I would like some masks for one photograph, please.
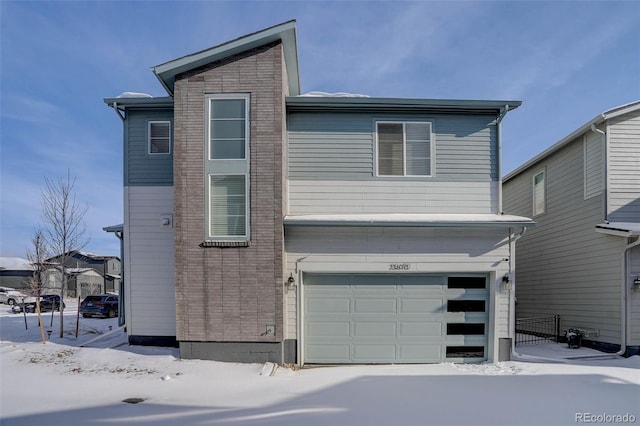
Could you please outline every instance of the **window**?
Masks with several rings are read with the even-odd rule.
[[[377,122],[377,175],[382,176],[430,176],[432,172],[432,162],[431,123],[425,122]]]
[[[246,206],[246,177],[243,175],[210,175],[210,229],[209,234],[213,237],[225,238],[232,237],[243,237],[247,235],[246,219],[247,215]]]
[[[533,215],[536,216],[545,213],[545,184],[545,173],[546,172],[542,171],[534,175],[533,182]]]
[[[246,137],[247,131],[246,108],[246,99],[216,99],[214,98],[210,100],[210,118],[209,127],[210,147],[209,152],[211,160],[218,159],[245,159],[246,153]]]
[[[171,130],[169,121],[150,121],[148,127],[148,150],[149,154],[170,154],[170,148]]]
[[[213,94],[206,97],[207,131],[205,143],[206,155],[205,167],[206,185],[206,214],[205,239],[208,245],[221,246],[250,241],[250,213],[249,126],[249,111],[250,97],[246,94]]]

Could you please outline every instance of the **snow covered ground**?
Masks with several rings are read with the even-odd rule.
[[[43,345],[35,314],[27,314],[27,330],[22,314],[12,314],[6,305],[0,305],[0,422],[3,426],[22,425],[365,425],[566,425],[585,423],[640,423],[640,356],[626,359],[614,357],[574,359],[604,354],[585,348],[567,350],[566,345],[551,343],[518,347],[522,357],[517,361],[475,365],[436,364],[323,367],[295,370],[269,365],[224,363],[194,360],[180,360],[176,349],[127,346],[125,333],[117,330],[117,319],[80,319],[79,337],[75,337],[76,304],[68,301],[65,318],[65,338],[59,338],[59,319],[57,312],[52,327],[50,312],[43,317],[46,330],[53,330],[50,339]],[[131,398],[142,400],[136,404],[122,402]],[[105,336],[100,340],[86,344],[98,336]]]

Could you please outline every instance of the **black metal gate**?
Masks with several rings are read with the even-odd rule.
[[[560,315],[554,315],[554,316],[531,318],[521,318],[516,320],[516,345],[521,344],[540,343],[538,342],[549,341],[558,342],[560,337]]]

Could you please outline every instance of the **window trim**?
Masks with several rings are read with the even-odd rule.
[[[246,93],[238,93],[234,94],[210,94],[206,95],[206,103],[205,107],[206,117],[206,159],[209,161],[249,161],[250,123],[250,94]],[[211,109],[212,101],[217,100],[237,100],[241,99],[245,101],[245,106],[244,128],[245,132],[244,145],[244,158],[212,158],[211,133],[211,124],[212,120],[211,115]]]
[[[206,241],[236,242],[243,241],[241,242],[249,241],[251,233],[250,226],[250,188],[249,175],[241,173],[211,173],[207,175],[208,190],[207,205],[208,214],[207,216]],[[245,176],[245,191],[244,195],[245,199],[245,235],[211,235],[211,228],[212,221],[211,200],[212,195],[211,190],[211,184],[213,176]]]
[[[147,155],[171,155],[172,151],[172,128],[170,120],[149,120],[147,123]],[[151,152],[151,130],[152,124],[165,124],[165,123],[169,125],[168,148],[168,152]]]
[[[375,173],[375,177],[382,178],[400,179],[411,178],[430,178],[435,176],[435,144],[433,128],[433,121],[429,120],[374,120],[375,146],[375,156],[374,161]],[[381,124],[402,124],[403,144],[403,175],[392,175],[380,174],[379,159],[379,138],[378,125]],[[407,167],[406,148],[406,124],[424,124],[428,125],[429,129],[429,174],[425,175],[411,175],[406,172]]]
[[[546,213],[547,188],[546,169],[547,168],[543,168],[534,173],[532,177],[532,216],[536,217]],[[537,210],[536,186],[536,178],[540,175],[542,175],[542,210],[540,211]]]
[[[203,233],[204,241],[200,246],[205,247],[248,247],[251,239],[251,186],[250,159],[251,136],[250,132],[251,122],[251,93],[207,93],[204,97],[204,146],[205,154],[203,160],[205,193],[204,197],[205,209],[204,214],[205,220]],[[212,214],[211,209],[211,176],[241,175],[245,176],[245,236],[217,236],[211,235]],[[245,103],[245,154],[243,159],[234,158],[211,159],[211,112],[212,100],[244,99]]]

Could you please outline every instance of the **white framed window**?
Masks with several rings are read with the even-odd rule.
[[[209,151],[209,160],[239,160],[246,159],[248,140],[247,136],[249,132],[248,125],[248,95],[239,95],[231,97],[210,96],[208,100],[209,120],[208,127]]]
[[[376,125],[377,147],[377,176],[431,176],[433,171],[433,157],[432,126],[430,122],[394,122],[378,121]]]
[[[546,208],[546,174],[544,170],[543,170],[536,173],[533,177],[533,216],[541,215],[545,212]]]
[[[248,217],[249,215],[247,197],[248,191],[247,176],[243,174],[235,175],[230,174],[228,175],[209,175],[209,237],[215,239],[223,240],[234,239],[239,239],[243,240],[248,239],[249,233],[249,224]]]
[[[171,154],[171,125],[170,121],[150,121],[148,124],[148,154]]]
[[[250,94],[228,94],[210,94],[206,96],[206,115],[207,119],[205,147],[206,157],[204,166],[206,179],[205,190],[206,219],[205,232],[205,240],[209,242],[248,242],[250,238],[250,166],[249,157],[250,135]]]

